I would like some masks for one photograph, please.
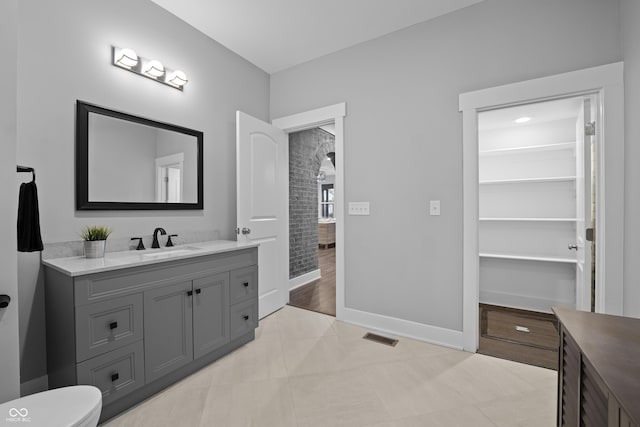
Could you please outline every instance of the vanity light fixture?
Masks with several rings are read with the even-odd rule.
[[[168,83],[177,86],[181,87],[185,85],[188,81],[186,77],[185,73],[179,70],[177,70],[172,73],[167,80]]]
[[[115,64],[125,68],[130,69],[134,67],[138,64],[138,57],[134,51],[127,48],[123,49],[115,48],[114,53],[114,62]]]
[[[147,75],[156,79],[162,77],[165,73],[164,67],[160,61],[156,60],[152,60],[147,63],[143,72]]]
[[[127,48],[121,48],[112,46],[112,65],[116,66],[139,75],[167,85],[182,91],[184,86],[188,82],[185,72],[178,70],[174,70],[164,67],[160,61],[147,59],[139,56],[131,49]]]

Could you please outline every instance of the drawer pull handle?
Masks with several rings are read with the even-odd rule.
[[[118,323],[116,320],[115,322],[111,322],[109,325],[109,328],[112,330],[117,328],[118,327]]]
[[[119,379],[119,374],[117,373],[115,373],[111,375],[111,381],[114,382]]]
[[[246,321],[247,320],[249,320],[249,315],[243,315],[243,319]]]
[[[249,282],[244,282],[243,285],[244,287],[248,287],[249,286]]]
[[[187,295],[190,296],[194,295],[193,294],[193,291],[191,290],[189,291],[187,291]]]
[[[515,330],[519,332],[530,333],[530,329],[527,327],[521,326],[517,326],[516,325]]]
[[[201,289],[196,289],[196,294],[199,294],[203,291]]]

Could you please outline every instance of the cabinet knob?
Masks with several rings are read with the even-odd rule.
[[[246,321],[247,320],[249,320],[249,315],[243,315],[243,319]]]
[[[578,248],[577,244],[569,244],[568,247],[569,250],[576,250],[577,252]]]
[[[196,289],[195,292],[197,294],[199,294],[203,291],[200,289]]]
[[[116,320],[115,322],[111,322],[109,325],[109,328],[112,330],[117,328],[118,327],[118,323]]]
[[[119,379],[119,374],[116,372],[111,375],[111,381],[114,382]]]
[[[244,287],[248,287],[249,286],[249,282],[244,282],[243,285]]]
[[[194,295],[193,294],[193,292],[194,291],[191,290],[187,291],[187,295],[190,296]]]

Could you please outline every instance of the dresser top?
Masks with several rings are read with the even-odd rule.
[[[638,405],[638,396],[640,396],[640,319],[578,311],[554,306],[553,310],[569,335],[575,340],[584,356],[593,367],[620,405],[635,423],[640,422],[640,405]]]
[[[104,258],[87,258],[83,256],[49,259],[41,261],[46,266],[52,268],[72,277],[127,268],[144,265],[156,264],[165,262],[239,250],[258,246],[258,244],[223,240],[202,242],[158,249],[137,250],[105,253]]]

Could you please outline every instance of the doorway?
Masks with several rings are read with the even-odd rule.
[[[336,177],[334,187],[334,215],[336,219],[335,236],[335,277],[336,319],[344,319],[345,305],[345,286],[344,238],[344,137],[344,122],[346,114],[346,102],[332,105],[272,120],[272,124],[288,133],[309,129],[333,123],[335,130],[335,161]]]
[[[620,189],[624,187],[624,118],[623,63],[616,63],[460,94],[460,110],[463,114],[463,236],[463,329],[461,337],[464,349],[474,353],[478,350],[479,255],[478,114],[487,110],[588,94],[597,95],[598,104],[595,130],[598,142],[596,147],[598,175],[596,201],[597,208],[595,234],[597,245],[595,257],[596,269],[596,312],[622,314],[622,283],[623,202]]]
[[[557,344],[552,307],[561,306],[589,311],[593,307],[591,278],[593,242],[586,241],[585,230],[593,230],[595,218],[595,184],[597,178],[592,149],[597,143],[590,117],[596,117],[597,95],[586,95],[495,109],[478,113],[479,261],[479,302],[480,320],[479,353],[549,368],[557,369]]]
[[[289,305],[334,316],[336,315],[336,248],[335,187],[336,176],[335,159],[335,127],[332,123],[323,126],[290,133],[289,138],[289,269],[291,287],[289,297]]]

